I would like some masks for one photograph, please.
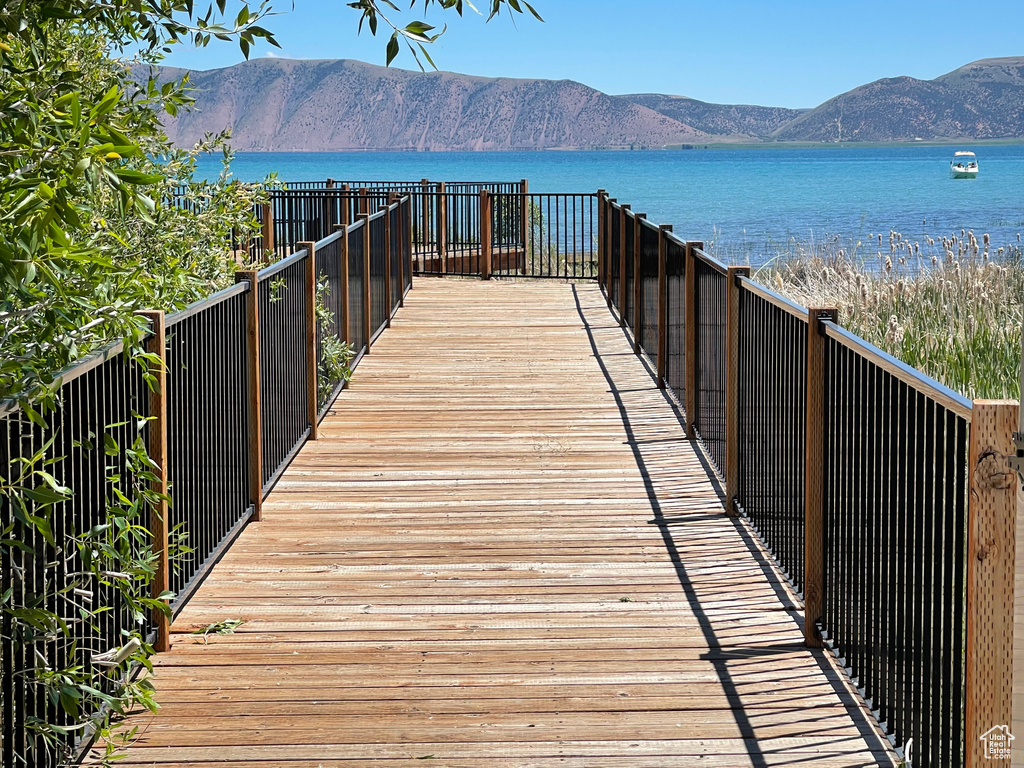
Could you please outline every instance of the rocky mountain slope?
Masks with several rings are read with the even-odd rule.
[[[721,137],[740,138],[754,140],[766,138],[786,124],[808,111],[804,110],[746,105],[724,105],[705,102],[682,96],[655,94],[632,94],[616,97],[626,101],[644,106],[713,136],[718,141]]]
[[[880,80],[844,93],[811,110],[713,104],[679,96],[652,94],[610,96],[574,81],[475,77],[445,72],[422,73],[381,67],[352,60],[307,61],[266,58],[218,70],[191,73],[197,110],[166,120],[167,133],[178,145],[189,145],[208,133],[232,128],[232,144],[237,150],[324,151],[390,149],[442,151],[465,150],[644,148],[726,142],[792,141],[813,142],[1024,138],[1024,57],[980,60],[930,81],[901,77]],[[183,70],[162,69],[161,77],[180,77]]]
[[[326,151],[357,149],[476,150],[624,147],[659,147],[669,144],[706,143],[710,136],[646,107],[609,96],[576,82],[473,77],[444,72],[422,73],[385,68],[350,60],[311,61],[260,59],[220,70],[191,73],[198,110],[166,121],[169,136],[179,145],[191,144],[209,131],[233,128],[232,145],[239,150]],[[166,76],[181,75],[179,70],[164,70]]]
[[[1024,137],[1024,56],[977,61],[930,81],[904,77],[882,79],[842,94],[779,127],[771,134],[771,138],[781,141],[911,141],[917,139],[1007,139]]]

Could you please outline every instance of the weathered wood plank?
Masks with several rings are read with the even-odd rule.
[[[262,523],[247,528],[173,625],[175,650],[155,658],[154,681],[161,712],[135,715],[127,724],[140,727],[124,765],[337,766],[375,765],[516,766],[660,766],[892,765],[885,745],[861,710],[860,700],[821,652],[803,648],[799,604],[739,520],[729,520],[678,415],[639,361],[594,285],[423,280],[321,425],[318,442],[306,446],[264,503]],[[246,621],[231,635],[199,637],[191,631],[233,617]]]

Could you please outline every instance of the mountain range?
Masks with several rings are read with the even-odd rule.
[[[246,151],[465,150],[656,148],[720,143],[933,141],[1024,138],[1024,57],[979,60],[933,80],[900,77],[883,79],[848,91],[808,110],[708,103],[681,96],[655,94],[609,95],[572,80],[488,78],[444,72],[421,73],[372,65],[354,60],[300,60],[264,58],[221,69],[189,73],[197,108],[176,117],[165,116],[167,134],[177,145],[190,145],[208,133],[231,129],[234,149]],[[184,76],[184,69],[162,68],[158,80]]]

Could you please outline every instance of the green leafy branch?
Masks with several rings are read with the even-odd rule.
[[[386,62],[389,66],[399,54],[401,42],[405,42],[420,69],[425,70],[418,54],[423,56],[431,68],[438,69],[425,46],[435,42],[447,29],[446,25],[439,31],[433,26],[421,20],[410,21],[404,25],[392,20],[381,11],[382,5],[398,13],[403,12],[393,0],[355,0],[347,5],[360,12],[358,31],[362,31],[364,21],[372,36],[376,36],[381,21],[392,30],[386,49]],[[527,12],[539,21],[544,21],[537,11],[526,0],[491,0],[487,23],[505,8],[512,19],[515,13],[523,14]],[[469,0],[420,0],[424,14],[434,5],[444,10],[454,9],[461,18],[466,6],[476,13],[481,13]],[[417,0],[410,0],[409,10],[417,6]]]

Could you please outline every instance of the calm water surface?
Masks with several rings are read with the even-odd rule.
[[[907,146],[903,147],[792,148],[617,152],[295,153],[238,153],[231,167],[235,178],[257,182],[274,170],[286,182],[332,178],[343,180],[529,180],[532,192],[574,192],[607,189],[611,195],[659,223],[670,223],[683,238],[708,241],[722,256],[757,263],[790,249],[795,241],[806,246],[836,236],[846,245],[894,230],[915,241],[946,236],[964,229],[991,234],[993,246],[1016,244],[1024,230],[1024,145],[964,147]],[[977,151],[981,172],[976,180],[951,180],[947,171],[952,152],[959,148]],[[200,175],[214,176],[220,168],[213,159],[200,164]]]

